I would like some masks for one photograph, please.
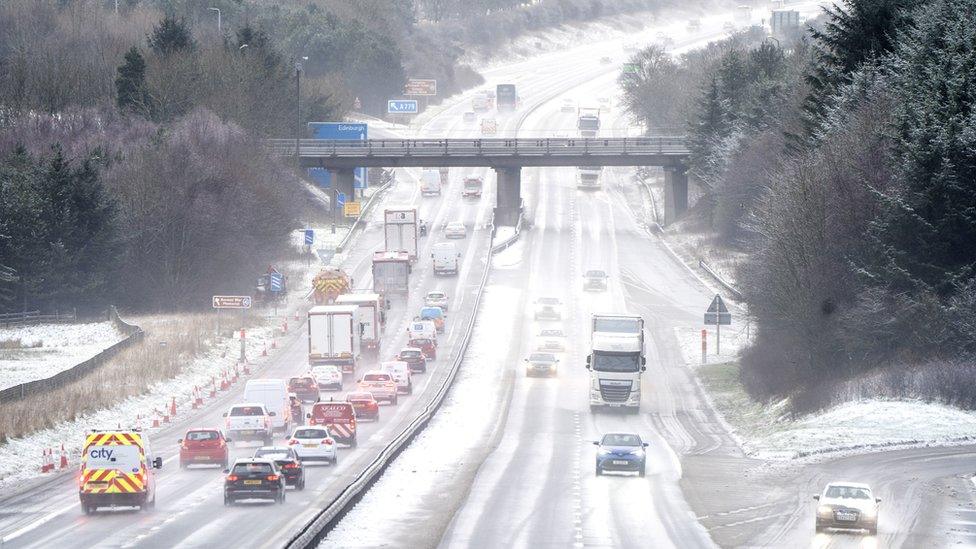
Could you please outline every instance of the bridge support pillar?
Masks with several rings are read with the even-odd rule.
[[[664,210],[664,225],[669,225],[678,219],[677,218],[687,210],[688,204],[688,177],[686,168],[679,166],[666,166],[664,169],[665,178],[664,185],[664,195],[665,201]]]
[[[520,188],[521,184],[521,167],[510,168],[495,168],[496,176],[496,205],[494,213],[494,226],[515,226],[519,219],[521,204]]]
[[[349,169],[343,169],[333,170],[332,174],[332,178],[334,182],[332,198],[335,212],[338,219],[342,219],[342,206],[338,205],[336,200],[337,193],[344,193],[346,203],[354,201],[354,186],[355,178],[354,169]]]

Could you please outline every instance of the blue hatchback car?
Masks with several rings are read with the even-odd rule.
[[[598,448],[595,465],[595,472],[598,477],[605,471],[636,471],[642,478],[645,474],[646,459],[645,449],[649,444],[642,441],[639,435],[626,433],[610,433],[604,435],[600,441],[593,442]]]

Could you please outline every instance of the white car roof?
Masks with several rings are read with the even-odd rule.
[[[248,402],[244,403],[239,403],[231,405],[230,408],[243,407],[257,407],[266,408],[265,404],[261,403],[253,402]]]
[[[837,486],[846,487],[861,488],[871,490],[870,486],[868,484],[855,482],[839,481],[836,481],[827,483],[827,487]]]

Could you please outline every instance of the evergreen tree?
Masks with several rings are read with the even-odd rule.
[[[716,143],[728,136],[731,130],[730,119],[723,97],[718,76],[712,75],[697,102],[695,115],[692,123],[690,144],[691,154],[691,163],[701,175],[709,174],[714,161],[714,148]]]
[[[124,63],[117,68],[118,75],[115,82],[117,95],[116,100],[119,110],[135,112],[147,116],[149,115],[149,95],[146,85],[146,66],[144,58],[134,45],[125,55]]]
[[[809,136],[818,132],[824,117],[832,104],[831,98],[837,91],[863,63],[881,58],[893,49],[897,32],[910,24],[910,10],[928,0],[845,0],[844,7],[836,5],[824,9],[827,21],[822,30],[811,30],[814,41],[815,66],[806,78],[812,89],[803,106],[805,125]]]
[[[976,275],[976,117],[976,18],[976,0],[935,0],[916,12],[916,25],[903,35],[890,66],[895,71],[896,119],[900,175],[904,188],[901,194],[893,198],[891,212],[878,227],[878,235],[883,244],[884,278],[900,291],[916,291],[931,287],[941,298],[950,295]]]
[[[148,45],[155,54],[165,57],[175,53],[195,51],[196,46],[189,28],[182,19],[178,19],[170,15],[166,15],[160,23],[154,27],[152,32],[147,38]]]
[[[719,92],[726,105],[726,115],[730,123],[734,123],[738,118],[746,101],[749,83],[749,71],[741,53],[733,47],[722,58],[718,71]]]

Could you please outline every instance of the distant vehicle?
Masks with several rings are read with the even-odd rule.
[[[563,98],[560,109],[561,112],[575,112],[577,109],[576,103],[573,99],[569,98]]]
[[[600,181],[603,168],[600,166],[579,166],[577,177],[578,177],[577,188],[581,190],[599,190],[602,186]]]
[[[427,360],[436,360],[436,352],[437,344],[435,339],[423,338],[411,338],[408,342],[409,347],[419,348],[423,353]]]
[[[463,223],[459,222],[450,222],[445,225],[444,232],[446,238],[466,238],[466,228]]]
[[[564,336],[562,329],[547,329],[540,331],[538,338],[537,350],[541,351],[556,352],[561,352],[565,351]]]
[[[268,499],[280,504],[286,503],[285,482],[284,477],[276,466],[273,460],[261,458],[237,459],[230,470],[225,469],[226,475],[224,485],[224,505],[232,505],[241,500],[252,499]]]
[[[357,446],[357,435],[358,431],[355,411],[353,405],[347,402],[331,400],[327,402],[319,402],[313,405],[311,413],[307,414],[308,426],[326,427],[336,442],[355,447]]]
[[[320,391],[316,378],[310,375],[305,376],[291,377],[288,381],[288,392],[296,395],[301,400],[307,402],[316,402],[320,397]]]
[[[597,99],[597,104],[599,108],[600,112],[607,113],[611,112],[612,104],[610,97],[603,96]]]
[[[359,391],[371,392],[376,400],[384,400],[393,405],[398,404],[398,394],[397,385],[390,374],[386,372],[373,370],[365,373],[358,383],[358,387]]]
[[[463,122],[468,123],[474,123],[477,119],[476,112],[472,111],[466,111],[462,116]],[[480,110],[489,110],[486,106],[485,108]]]
[[[480,131],[482,135],[495,135],[497,132],[497,121],[493,118],[483,118],[480,123]]]
[[[493,102],[491,97],[485,92],[478,92],[473,96],[471,105],[473,112],[485,112],[491,109]],[[467,119],[467,112],[465,115],[465,121],[469,121]]]
[[[349,291],[352,282],[349,276],[341,269],[337,268],[325,267],[313,278],[312,283],[314,291],[313,295],[315,304],[322,305],[333,303],[338,296]]]
[[[546,352],[538,352],[530,354],[524,361],[527,363],[526,368],[526,376],[535,376],[540,374],[550,376],[555,375],[557,371],[557,365],[559,361],[554,354]]]
[[[583,290],[607,290],[607,281],[608,277],[604,270],[597,270],[587,270],[584,274],[584,279]]]
[[[443,311],[443,310],[438,307],[421,307],[419,314],[419,319],[423,321],[428,320],[433,322],[437,333],[444,333],[446,326],[446,316]]]
[[[643,328],[644,322],[642,316],[627,314],[593,314],[591,321],[591,353],[586,359],[586,368],[590,371],[589,396],[591,412],[596,412],[600,407],[622,408],[634,413],[639,410],[642,391],[642,375],[646,369],[646,363]]]
[[[815,530],[819,533],[831,528],[848,530],[853,529],[863,529],[873,536],[877,534],[880,498],[875,498],[868,484],[848,482],[830,482],[825,488],[822,494],[813,496],[813,500],[818,500],[819,504],[817,508]]]
[[[384,233],[385,251],[390,252],[398,251],[407,253],[411,261],[416,261],[418,252],[418,216],[416,208],[399,208],[397,209],[385,209],[384,214]],[[435,174],[439,175],[438,171],[430,170]]]
[[[441,242],[434,245],[431,250],[431,255],[433,266],[434,274],[457,274],[459,271],[461,254],[454,243],[445,242]]]
[[[99,507],[139,506],[142,510],[154,509],[156,502],[156,470],[163,467],[162,457],[154,457],[147,438],[139,430],[95,431],[87,433],[83,447],[80,473],[78,477],[80,504],[85,514],[94,514]]]
[[[335,365],[344,373],[353,374],[360,356],[361,337],[356,325],[359,312],[357,305],[330,305],[312,307],[308,312],[308,361],[311,366],[324,365]]]
[[[462,198],[480,198],[482,194],[483,180],[481,177],[473,176],[469,176],[464,179],[461,194]]]
[[[440,307],[444,312],[448,311],[449,298],[443,291],[429,291],[425,297],[425,306],[435,306]]]
[[[262,403],[271,414],[271,421],[273,429],[285,432],[289,430],[291,419],[290,406],[287,386],[284,379],[268,378],[266,379],[251,379],[246,382],[243,397],[243,401]]]
[[[317,384],[318,389],[323,390],[339,391],[343,390],[343,374],[338,366],[332,365],[323,365],[321,366],[313,366],[311,370]]]
[[[689,19],[686,26],[687,31],[692,32],[697,32],[701,30],[701,23],[699,19]]]
[[[578,112],[578,117],[577,126],[580,137],[587,138],[593,138],[598,136],[600,125],[600,109],[588,108],[581,108]]]
[[[418,373],[426,373],[427,369],[427,359],[422,350],[416,347],[408,347],[403,349],[396,355],[395,359],[404,362],[408,365],[411,372]]]
[[[356,293],[343,294],[336,299],[336,305],[354,305],[359,309],[355,321],[360,328],[360,350],[364,355],[374,358],[378,355],[382,336],[385,331],[386,313],[385,301],[379,294],[373,293]]]
[[[319,426],[297,427],[288,441],[288,445],[293,448],[298,456],[303,462],[318,461],[324,461],[336,465],[338,454],[336,441],[326,427]]]
[[[409,278],[412,269],[411,262],[408,252],[399,252],[377,251],[373,255],[372,263],[373,285],[373,291],[387,299],[393,295],[407,296],[409,292]]]
[[[352,392],[347,394],[346,401],[353,406],[357,419],[364,420],[368,419],[374,421],[379,421],[379,408],[378,403],[370,392]]]
[[[227,468],[229,458],[228,441],[219,429],[195,428],[187,431],[183,437],[176,442],[180,445],[179,460],[181,469],[192,465],[220,465],[222,469]]]
[[[397,387],[398,393],[408,395],[412,394],[413,389],[412,380],[412,371],[407,362],[395,360],[393,361],[386,361],[381,364],[381,370],[391,375]]]
[[[263,403],[255,402],[253,403],[244,403],[232,406],[223,416],[226,420],[225,430],[230,438],[237,441],[260,440],[265,445],[271,445],[273,440],[273,428],[272,419],[276,414],[266,409]]]
[[[423,196],[441,196],[441,179],[439,171],[434,169],[425,169],[422,173],[420,182],[421,194]]]
[[[636,471],[641,477],[645,476],[646,464],[645,449],[649,444],[642,441],[639,435],[628,433],[610,433],[603,436],[601,440],[592,443],[598,447],[595,465],[595,473],[598,477],[606,471]]]
[[[408,331],[408,337],[411,341],[421,339],[429,339],[436,342],[436,327],[433,321],[425,320],[416,320],[416,319],[408,324],[407,333]]]
[[[562,302],[557,298],[551,297],[540,297],[535,302],[534,320],[562,320],[561,310]]]
[[[257,449],[254,454],[253,458],[258,459],[262,459],[273,460],[280,472],[284,476],[285,486],[291,485],[300,491],[305,489],[305,474],[303,465],[297,454],[293,448],[281,446],[265,446]]]
[[[519,102],[519,99],[515,84],[500,84],[496,86],[496,104],[498,112],[509,112],[517,110]]]

